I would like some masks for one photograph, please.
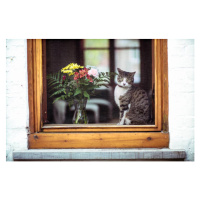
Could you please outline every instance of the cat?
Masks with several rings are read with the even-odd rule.
[[[141,125],[148,124],[148,123],[150,119],[150,104],[148,96],[146,91],[134,85],[134,76],[136,72],[128,72],[124,71],[119,68],[117,68],[117,69],[119,73],[117,79],[117,85],[114,92],[115,101],[119,108],[120,112],[119,122],[118,125]]]

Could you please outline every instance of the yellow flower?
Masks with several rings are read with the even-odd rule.
[[[66,73],[70,74],[68,75],[70,76],[74,74],[75,73],[71,70],[63,69],[61,69],[61,72]]]
[[[68,75],[70,76],[74,74],[74,71],[75,69],[84,68],[84,66],[81,66],[76,63],[71,63],[65,67],[61,69],[61,72],[66,73],[70,74]]]

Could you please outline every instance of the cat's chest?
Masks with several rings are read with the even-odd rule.
[[[115,88],[114,95],[116,104],[119,106],[119,97],[125,95],[125,94],[128,90],[128,88],[119,87],[118,84]]]

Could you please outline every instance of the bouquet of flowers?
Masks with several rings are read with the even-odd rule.
[[[70,63],[70,64],[63,68],[58,72],[53,74],[49,74],[47,77],[48,82],[48,86],[50,87],[49,93],[50,91],[52,93],[50,97],[55,97],[53,103],[58,100],[63,99],[61,100],[66,100],[70,106],[75,104],[78,103],[79,105],[90,98],[91,95],[95,95],[95,89],[99,88],[103,86],[108,87],[111,77],[116,75],[116,73],[112,72],[99,72],[97,68],[92,66],[86,66],[88,67],[81,66],[76,63]]]

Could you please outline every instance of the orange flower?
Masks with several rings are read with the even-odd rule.
[[[84,69],[79,71],[80,75],[80,79],[81,78],[87,75],[88,74],[88,70],[89,69],[85,68]]]

